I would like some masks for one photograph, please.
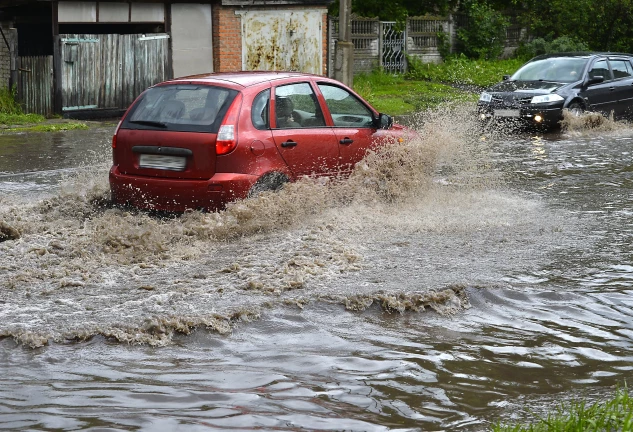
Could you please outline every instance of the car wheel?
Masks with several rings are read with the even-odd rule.
[[[570,113],[575,116],[579,116],[583,114],[585,110],[582,104],[578,102],[572,102],[567,108]]]
[[[282,173],[270,173],[263,176],[253,185],[249,191],[248,196],[250,198],[255,197],[261,193],[267,191],[278,191],[283,185],[289,181],[288,177]]]

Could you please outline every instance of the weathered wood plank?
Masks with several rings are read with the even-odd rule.
[[[140,93],[149,86],[167,79],[168,37],[147,38],[142,35],[90,34],[66,34],[60,36],[62,40],[61,44],[62,108],[66,110],[93,108],[127,108]]]
[[[20,68],[18,83],[18,99],[23,106],[26,113],[36,113],[46,116],[50,116],[53,112],[52,78],[53,56],[24,56],[19,58]]]

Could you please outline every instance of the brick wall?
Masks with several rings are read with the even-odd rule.
[[[213,61],[214,72],[239,71],[242,69],[242,49],[241,26],[241,20],[239,16],[235,14],[236,8],[214,5],[212,11]]]
[[[3,38],[0,35],[0,88],[8,88],[9,84],[10,74],[10,53],[8,48]],[[0,22],[0,25],[8,41],[11,43],[11,34],[8,29],[13,25],[9,22]]]
[[[215,72],[239,71],[242,70],[242,51],[241,20],[240,16],[235,13],[240,8],[216,5],[213,5],[212,12],[213,19],[212,23],[213,45],[213,53],[214,57],[213,62]],[[323,11],[321,31],[322,31],[322,74],[327,76],[328,40],[327,27],[328,23],[327,8],[323,7]],[[293,8],[293,6],[272,6],[264,10],[277,9],[287,10]],[[302,9],[302,6],[295,6],[296,9]],[[258,10],[258,8],[248,9],[251,10]]]

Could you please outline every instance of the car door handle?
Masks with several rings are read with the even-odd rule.
[[[615,87],[609,87],[610,92],[611,91],[614,91],[615,89]]]
[[[287,141],[282,143],[281,146],[285,148],[289,147],[293,147],[297,146],[297,143],[291,140],[289,140]]]
[[[353,140],[349,138],[346,137],[346,138],[339,140],[340,144],[344,144],[347,145],[353,143]]]

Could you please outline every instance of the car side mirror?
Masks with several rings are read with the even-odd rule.
[[[587,85],[604,82],[604,76],[600,76],[600,75],[598,76],[590,77],[586,82]]]
[[[503,75],[503,78],[502,76],[503,81],[506,81],[510,79],[510,75]]]
[[[393,123],[393,118],[390,116],[386,114],[380,113],[374,122],[374,126],[379,129],[389,129],[392,127]]]

